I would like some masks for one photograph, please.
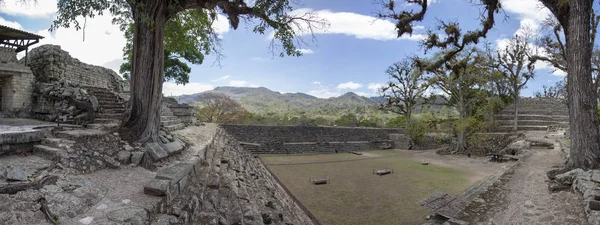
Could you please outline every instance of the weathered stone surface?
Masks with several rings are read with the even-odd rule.
[[[29,175],[25,169],[19,166],[10,166],[12,167],[7,167],[5,173],[4,172],[4,177],[9,181],[27,181]]]
[[[600,171],[598,170],[593,170],[591,173],[591,180],[595,182],[600,183]]]
[[[131,152],[123,150],[124,151],[119,151],[117,154],[118,161],[123,164],[129,164],[131,157]]]
[[[170,189],[171,183],[169,180],[159,179],[154,179],[144,186],[144,193],[151,195],[160,196],[165,196],[169,193]]]
[[[142,225],[147,223],[148,217],[146,210],[144,208],[136,207],[135,207],[131,206],[133,207],[128,207],[117,209],[113,211],[108,214],[108,218],[112,221],[117,222],[134,225]]]
[[[180,223],[176,216],[172,216],[174,215],[159,214],[156,218],[152,223],[154,225],[167,225],[178,224]]]
[[[44,135],[42,130],[34,130],[30,128],[25,128],[15,127],[7,128],[5,129],[0,129],[0,145],[9,144],[16,144],[36,142],[41,141]]]
[[[169,155],[172,155],[177,153],[183,150],[184,146],[182,145],[180,141],[174,141],[176,142],[171,142],[164,145],[166,147],[164,148]]]
[[[145,146],[145,151],[151,156],[154,161],[159,160],[168,156],[168,154],[161,146],[161,145],[155,142],[151,142],[153,143],[147,143]]]
[[[591,200],[590,202],[589,200],[589,206],[590,210],[594,210],[596,211],[600,210],[600,201],[595,200]]]
[[[144,156],[145,153],[143,152],[132,152],[131,159],[131,164],[134,165],[139,165],[141,161]]]
[[[91,103],[94,110],[98,110],[99,104],[99,103],[96,97],[92,95],[90,97],[89,95],[89,100]]]
[[[108,167],[112,169],[116,169],[120,168],[121,164],[117,161],[111,157],[106,155],[103,156],[104,161]]]
[[[193,169],[193,165],[186,163],[180,163],[171,167],[165,168],[157,172],[156,179],[161,179],[170,180],[174,182],[177,182],[190,173]]]

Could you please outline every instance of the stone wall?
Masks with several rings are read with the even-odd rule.
[[[386,149],[394,147],[405,148],[409,139],[393,138],[389,136],[403,136],[404,131],[400,129],[370,128],[328,127],[288,126],[264,126],[242,125],[221,125],[227,132],[231,134],[238,140],[245,143],[244,147],[253,153],[262,154],[288,154],[311,153],[331,153],[381,149]]]
[[[71,57],[69,53],[63,50],[57,45],[43,45],[30,51],[28,56],[29,60],[29,65],[37,81],[44,82],[54,81],[64,79],[72,83],[78,84],[82,86],[88,86],[108,89],[108,90],[119,93],[123,92],[124,84],[123,80],[117,73],[110,69],[98,66],[91,65],[80,62],[78,59]]]
[[[163,204],[158,211],[167,214],[178,215],[177,224],[284,224],[304,225],[319,224],[305,207],[290,194],[284,187],[268,170],[259,159],[243,149],[236,140],[219,127],[211,142],[199,156],[190,163],[183,163],[159,172],[156,175],[165,177],[156,182],[169,182],[166,178],[171,179]]]
[[[179,104],[174,98],[170,97],[163,97],[163,101],[166,106],[170,109],[174,116],[181,120],[182,123],[187,124],[191,124],[195,122],[196,120],[195,113],[195,109],[194,107],[187,104]]]
[[[15,49],[11,48],[4,47],[0,47],[0,62],[6,63],[7,62],[17,62],[17,59]]]
[[[15,63],[0,63],[0,111],[15,111],[28,109],[32,101],[32,96],[34,77],[31,70],[27,67],[23,65]]]

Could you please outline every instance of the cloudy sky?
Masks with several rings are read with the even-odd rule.
[[[377,88],[389,79],[384,72],[389,65],[402,59],[408,55],[423,54],[418,42],[427,27],[435,27],[437,19],[458,21],[463,29],[476,29],[479,25],[480,8],[465,0],[436,0],[431,3],[425,19],[412,36],[396,38],[393,22],[374,18],[375,12],[381,8],[370,0],[300,0],[301,5],[294,8],[301,11],[311,11],[330,22],[329,28],[316,34],[317,41],[313,43],[310,37],[305,37],[309,45],[299,47],[304,54],[300,57],[287,57],[281,58],[273,55],[269,50],[270,36],[253,34],[251,25],[241,25],[237,30],[233,30],[224,19],[214,24],[215,28],[221,33],[224,58],[220,67],[213,65],[215,58],[209,55],[203,65],[193,65],[189,84],[181,86],[165,82],[163,93],[168,96],[201,92],[219,86],[240,86],[253,87],[262,86],[279,92],[302,92],[324,98],[338,96],[346,92],[351,91],[367,96],[375,95]],[[84,42],[83,32],[72,29],[63,29],[50,33],[48,29],[56,14],[56,0],[38,0],[36,4],[17,4],[15,0],[4,0],[4,4],[0,5],[0,24],[40,34],[45,37],[40,43],[60,45],[74,57],[86,63],[104,66],[117,70],[121,62],[123,48],[125,40],[122,33],[117,26],[111,24],[110,15],[88,19]],[[507,17],[501,14],[488,38],[489,43],[501,45],[523,27],[528,27],[536,31],[540,29],[541,23],[550,13],[536,0],[500,0]],[[564,73],[553,72],[548,65],[538,64],[535,80],[529,82],[523,95],[529,96],[544,85],[549,85],[563,78]],[[403,5],[405,9],[413,6]]]

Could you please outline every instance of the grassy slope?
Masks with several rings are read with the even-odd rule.
[[[300,201],[323,223],[332,225],[336,224],[359,225],[371,224],[375,225],[394,224],[422,224],[429,210],[415,204],[420,200],[436,192],[442,191],[456,196],[474,184],[468,182],[469,175],[455,170],[433,165],[423,166],[418,162],[410,160],[402,153],[390,151],[371,151],[370,153],[388,156],[374,159],[344,162],[321,163],[325,161],[362,159],[366,157],[349,154],[310,155],[298,156],[274,156],[270,155],[262,156],[266,164],[309,162],[322,162],[315,164],[285,165],[269,165],[270,169],[277,175]],[[309,177],[320,178],[325,176],[330,179],[331,184],[315,186],[309,182]],[[395,170],[394,174],[383,176],[372,175],[372,169],[381,169],[386,167]]]

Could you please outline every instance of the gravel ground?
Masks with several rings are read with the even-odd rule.
[[[526,225],[541,224],[562,225],[571,224],[584,225],[588,224],[584,208],[581,194],[565,191],[551,194],[548,189],[546,172],[553,169],[564,165],[562,153],[557,146],[554,149],[533,149],[530,155],[522,159],[517,166],[486,192],[475,199],[473,203],[468,206],[462,219],[473,224],[518,224]]]

